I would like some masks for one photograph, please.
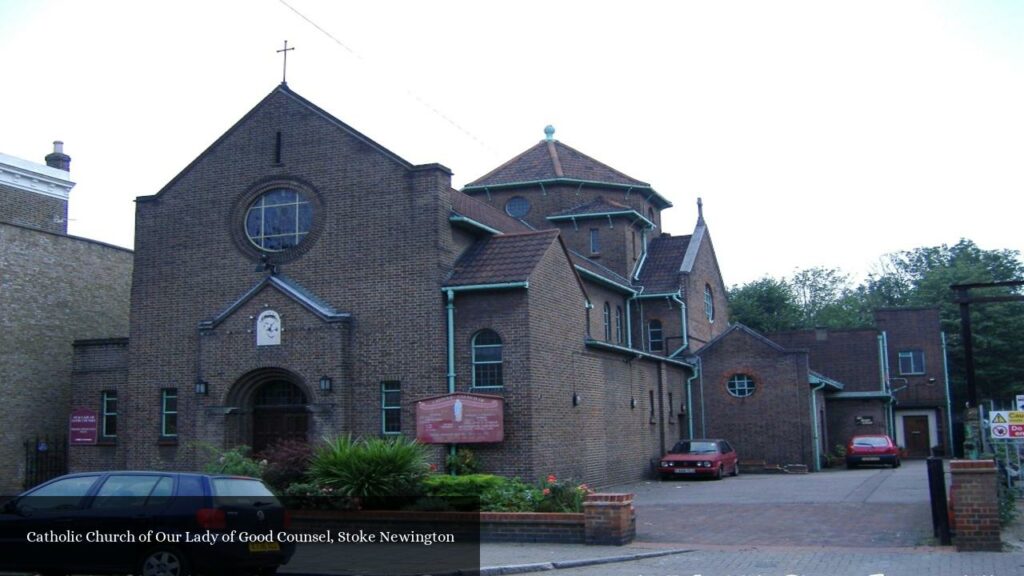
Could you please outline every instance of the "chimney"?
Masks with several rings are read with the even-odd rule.
[[[47,155],[45,159],[47,166],[69,172],[71,157],[63,153],[63,141],[54,141],[54,149],[53,153]]]

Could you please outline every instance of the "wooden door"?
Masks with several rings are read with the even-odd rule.
[[[913,458],[925,458],[930,456],[931,439],[930,438],[928,416],[903,416],[905,447],[907,452],[907,456]]]

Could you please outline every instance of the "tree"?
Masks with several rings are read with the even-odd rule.
[[[797,271],[790,282],[801,311],[801,324],[803,328],[825,327],[830,328],[852,328],[870,325],[871,321],[870,311],[864,304],[866,291],[854,289],[850,277],[837,268],[814,267]]]
[[[741,286],[733,286],[729,291],[729,306],[731,319],[763,333],[796,329],[800,327],[801,311],[792,288],[785,280],[777,280],[768,276]]]

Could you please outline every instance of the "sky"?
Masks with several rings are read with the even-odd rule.
[[[457,189],[542,140],[545,125],[556,126],[555,138],[653,187],[675,205],[663,214],[663,229],[677,236],[693,232],[697,197],[703,198],[704,214],[727,286],[816,266],[839,268],[857,280],[874,270],[883,254],[970,239],[985,249],[1024,250],[1021,214],[1024,177],[1024,3],[1008,0],[868,2],[468,1],[179,0],[175,2],[0,0],[0,152],[40,163],[58,139],[72,159],[69,233],[132,248],[135,197],[154,194],[282,81],[281,47],[288,40],[288,87],[412,163],[440,163],[452,169]]]

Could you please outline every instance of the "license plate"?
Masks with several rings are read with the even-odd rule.
[[[862,457],[862,461],[866,461],[864,462],[871,461],[880,461],[880,458],[878,457]]]
[[[695,470],[694,469],[684,468],[676,468],[673,473],[680,474],[691,474],[695,472]]]
[[[275,542],[254,542],[248,544],[248,548],[250,552],[261,552],[280,551],[279,543]]]

